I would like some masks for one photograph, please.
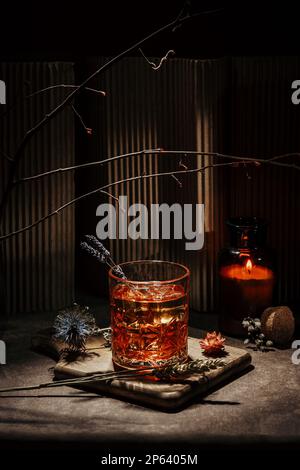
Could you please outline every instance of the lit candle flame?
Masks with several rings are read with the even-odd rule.
[[[251,273],[253,266],[251,259],[248,259],[246,263],[246,269],[247,269],[249,274],[251,274]]]

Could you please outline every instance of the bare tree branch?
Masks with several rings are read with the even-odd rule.
[[[68,89],[74,89],[78,88],[78,85],[60,84],[56,85],[53,85],[36,91],[23,97],[22,100],[23,101],[48,91],[61,88]],[[106,96],[106,92],[102,90],[95,89],[90,87],[85,87],[84,90],[91,92],[98,95]],[[0,116],[0,120],[1,119],[14,109],[18,104],[18,100],[4,113]],[[8,156],[3,150],[0,150],[0,154],[1,154],[8,160],[13,162],[13,158]]]
[[[87,134],[91,135],[92,133],[92,128],[87,127],[84,122],[82,117],[78,111],[76,109],[74,105],[71,105],[72,109],[74,113],[78,118],[80,122]]]
[[[59,168],[28,177],[22,178],[14,182],[14,185],[44,177],[55,174],[78,169],[91,167],[113,162],[120,159],[131,157],[148,154],[156,154],[161,152],[160,148],[148,150],[147,149],[128,153],[112,157],[107,158],[104,160],[94,162],[90,162],[71,166],[67,167]]]
[[[59,207],[50,213],[30,224],[17,230],[7,234],[0,237],[0,241],[3,241],[14,236],[24,232],[38,225],[53,216],[58,215],[62,211],[68,207],[80,201],[97,193],[105,193],[107,189],[124,183],[139,180],[144,180],[156,177],[170,176],[177,179],[175,175],[182,175],[198,173],[203,172],[210,168],[222,167],[227,166],[235,166],[235,162],[224,162],[222,163],[217,163],[208,165],[198,168],[183,170],[172,171],[157,173],[148,174],[144,174],[127,178],[107,184],[86,193],[73,199]],[[254,163],[249,161],[243,160],[240,164],[249,164]]]
[[[182,183],[174,173],[170,175],[172,176],[171,177],[175,180],[177,184],[180,189],[183,187]]]
[[[143,52],[141,48],[139,48],[139,50],[144,58],[147,62],[147,63],[151,65],[152,69],[156,71],[160,69],[164,62],[167,61],[168,57],[175,54],[175,51],[173,50],[169,50],[160,60],[158,64],[156,64],[148,59],[144,53]]]
[[[121,205],[120,207],[120,202],[118,197],[115,196],[109,192],[104,190],[101,190],[101,193],[106,195],[110,197],[116,201],[119,206],[120,211],[123,213],[125,213],[126,212],[124,208]]]
[[[179,166],[179,168],[188,169],[188,166],[183,163],[182,160],[183,159],[180,159]]]
[[[174,150],[161,150],[160,153],[163,154],[184,155],[189,156],[197,156],[195,155],[204,156],[209,156],[219,158],[230,159],[243,162],[249,162],[253,164],[258,166],[261,164],[272,164],[272,165],[300,170],[300,166],[296,165],[292,163],[282,163],[277,161],[277,160],[286,158],[296,156],[300,157],[300,152],[287,153],[269,158],[249,157],[245,157],[226,154],[221,153],[217,152],[205,152]]]
[[[48,91],[60,88],[71,89],[76,89],[80,86],[76,85],[64,84],[59,84],[57,85],[53,85],[36,91],[26,96],[25,95],[25,99],[28,99],[35,96]],[[106,96],[106,92],[105,91],[92,88],[88,87],[84,87],[84,90],[94,93],[99,95]]]
[[[224,11],[224,7],[213,9],[191,14],[191,4],[190,0],[186,0],[186,1],[183,7],[179,13],[175,21],[177,20],[177,21],[173,28],[172,27],[172,32],[175,32],[177,28],[179,28],[182,24],[182,22],[178,21],[179,20],[187,19],[192,18],[199,16],[201,16],[204,14],[213,14],[218,13],[222,11]]]
[[[106,195],[112,198],[113,199],[119,204],[119,198],[115,196],[109,192],[104,190],[101,190],[101,193]]]
[[[261,164],[272,164],[272,165],[300,170],[300,166],[293,164],[277,162],[277,160],[295,156],[300,156],[300,153],[289,153],[276,156],[269,158],[262,158],[244,157],[220,153],[218,152],[193,151],[179,150],[164,150],[160,148],[153,149],[144,149],[139,151],[123,154],[97,161],[59,168],[27,177],[14,181],[14,185],[16,185],[41,178],[55,174],[85,168],[102,165],[126,158],[144,155],[163,155],[170,156],[175,155],[204,156],[235,160],[237,162],[248,162],[258,166]],[[180,161],[179,166],[185,169],[189,168]]]
[[[25,147],[35,134],[40,130],[71,102],[80,91],[87,87],[88,84],[102,72],[110,68],[114,64],[129,53],[138,48],[143,44],[164,31],[171,30],[176,26],[180,25],[193,18],[213,13],[221,10],[216,10],[204,11],[194,15],[178,15],[175,19],[159,28],[109,60],[88,77],[75,89],[66,97],[62,101],[61,103],[54,108],[40,120],[37,124],[27,131],[16,152],[9,172],[8,179],[0,205],[0,224],[2,224],[5,210],[8,202],[10,193],[13,188],[14,184],[13,184],[20,160],[23,159]]]
[[[0,237],[0,241],[4,240],[28,230],[40,224],[40,223],[57,214],[69,206],[81,200],[99,192],[106,194],[117,200],[119,200],[105,190],[107,189],[126,182],[164,176],[171,176],[178,184],[182,186],[182,184],[176,175],[203,172],[209,168],[229,166],[236,167],[242,165],[245,167],[248,165],[253,165],[257,166],[263,164],[270,164],[300,170],[300,166],[293,164],[284,164],[276,160],[293,156],[300,156],[300,153],[289,153],[280,155],[267,159],[244,157],[230,155],[214,152],[181,151],[177,150],[168,151],[158,148],[156,149],[145,149],[137,152],[133,152],[108,158],[105,160],[63,168],[56,169],[51,171],[19,180],[15,184],[22,182],[33,180],[52,174],[91,166],[98,165],[133,156],[159,154],[164,155],[172,155],[176,154],[188,156],[188,155],[195,156],[200,155],[224,158],[233,160],[235,161],[211,164],[200,168],[191,169],[185,168],[181,170],[158,173],[150,174],[144,174],[137,176],[131,177],[108,184],[77,197],[66,203],[50,213],[29,225],[6,235]]]
[[[2,150],[0,150],[0,154],[2,154],[5,159],[9,162],[12,162],[13,160],[14,159],[7,154],[7,153]]]

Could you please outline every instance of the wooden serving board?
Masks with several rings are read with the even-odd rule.
[[[204,374],[193,374],[174,382],[153,382],[145,380],[114,380],[108,383],[102,382],[84,387],[80,387],[99,393],[157,408],[167,411],[175,410],[187,405],[194,397],[206,395],[213,388],[224,385],[231,379],[247,369],[252,361],[249,353],[241,349],[226,345],[227,356],[224,357],[225,366]],[[111,351],[104,347],[104,339],[98,336],[90,339],[87,344],[87,355],[78,357],[70,363],[60,357],[65,344],[54,341],[51,337],[51,330],[47,328],[32,338],[32,348],[56,358],[58,361],[54,370],[56,379],[64,379],[84,376],[91,373],[106,372],[114,370]],[[199,339],[189,337],[188,342],[189,355],[191,359],[198,359],[203,357],[199,344]]]

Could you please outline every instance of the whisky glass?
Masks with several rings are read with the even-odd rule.
[[[187,341],[188,337],[189,291],[190,272],[188,268],[176,263],[165,261],[146,260],[124,263],[120,265],[127,279],[114,274],[113,269],[109,271],[110,291],[110,305],[112,336],[112,357],[116,366],[128,368],[153,367],[159,367],[171,361],[185,362],[188,357]]]

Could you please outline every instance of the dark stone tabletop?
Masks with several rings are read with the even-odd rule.
[[[300,366],[292,364],[291,357],[293,350],[273,350],[266,353],[252,351],[253,369],[206,397],[200,398],[181,411],[174,413],[166,413],[107,397],[81,391],[66,387],[47,390],[12,393],[0,396],[0,444],[2,448],[27,446],[48,447],[77,445],[82,447],[115,446],[125,444],[129,446],[152,446],[156,444],[175,446],[208,446],[213,445],[234,446],[241,445],[250,446],[270,445],[279,446],[300,444]],[[0,387],[31,385],[51,381],[53,360],[30,350],[30,339],[35,332],[52,324],[54,314],[30,314],[0,322],[0,335],[7,345],[7,365],[0,365]],[[196,313],[191,316],[191,335],[197,337],[201,335],[200,328],[215,328],[216,317]],[[107,307],[105,304],[96,307],[98,323],[107,326],[106,316]],[[228,339],[229,344],[244,347],[241,341]]]

